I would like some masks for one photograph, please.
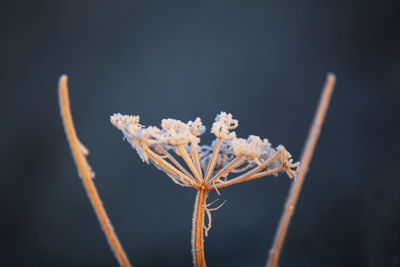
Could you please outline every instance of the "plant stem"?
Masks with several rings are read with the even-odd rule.
[[[326,80],[315,116],[302,154],[299,172],[291,187],[279,225],[276,233],[274,242],[269,253],[269,258],[267,263],[267,267],[278,267],[279,258],[290,222],[291,216],[293,215],[298,198],[300,194],[303,183],[315,148],[328,107],[335,84],[336,78],[334,74],[328,73]]]
[[[260,171],[268,166],[273,162],[279,158],[282,152],[282,150],[278,150],[273,157],[272,157],[259,166],[237,177],[231,179],[220,183],[215,187],[219,188],[224,187],[243,182],[253,179],[252,177]],[[267,174],[267,175],[272,174],[276,171],[272,170],[273,172]]]
[[[205,217],[206,201],[208,193],[206,189],[200,188],[197,192],[193,215],[192,242],[192,248],[194,267],[205,267],[206,265],[204,253],[204,223]]]
[[[197,171],[200,177],[203,177],[200,161],[199,156],[197,149],[197,147],[192,147],[192,157],[195,165],[197,169]]]
[[[207,181],[206,185],[209,186],[225,174],[227,174],[231,171],[235,169],[246,162],[246,160],[239,161],[243,158],[240,156],[238,156],[223,168],[214,176],[209,180]]]
[[[202,179],[199,174],[196,167],[193,162],[186,150],[182,145],[177,146],[177,148],[179,152],[179,154],[184,160],[198,181],[200,184],[202,180]]]
[[[129,260],[124,251],[114,230],[110,220],[104,208],[94,183],[92,179],[94,178],[94,174],[91,170],[91,168],[87,161],[85,156],[88,152],[81,143],[78,138],[76,133],[71,114],[70,105],[67,82],[67,76],[63,75],[60,79],[59,86],[59,98],[61,113],[67,138],[80,176],[81,177],[88,196],[108,241],[120,265],[126,267],[131,266]]]
[[[206,172],[203,179],[206,183],[207,181],[207,180],[211,174],[214,168],[216,159],[217,157],[222,140],[221,138],[218,138],[218,140],[213,151],[209,164],[208,164]]]
[[[164,149],[160,146],[158,144],[157,149],[158,149],[163,153],[166,158],[170,160],[176,167],[190,178],[193,180],[195,180],[195,179],[180,163],[176,160],[175,159],[168,151]]]
[[[168,162],[165,160],[160,156],[155,153],[150,149],[149,148],[145,148],[145,152],[152,158],[157,162],[162,165],[172,173],[180,177],[184,180],[190,184],[194,185],[195,182],[191,179],[185,175],[185,174],[178,170]]]
[[[277,173],[283,169],[284,167],[282,166],[268,171],[266,171],[262,172],[248,176],[240,178],[236,178],[225,182],[222,182],[216,185],[215,188],[217,188],[217,189],[233,185],[239,183],[245,182],[251,180],[252,180],[265,176],[271,175]]]

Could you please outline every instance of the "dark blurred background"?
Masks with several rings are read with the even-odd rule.
[[[179,187],[152,166],[145,165],[108,120],[112,113],[140,114],[144,125],[159,125],[162,118],[172,117],[187,121],[199,116],[209,129],[218,111],[231,112],[239,121],[238,136],[253,134],[269,138],[273,145],[284,144],[298,161],[314,113],[326,73],[335,72],[338,82],[308,176],[289,230],[281,259],[281,266],[400,266],[400,211],[399,142],[400,5],[399,1],[311,1],[0,1],[0,116],[2,123],[0,150],[0,266],[117,266],[116,261],[108,246],[79,178],[63,131],[57,99],[57,84],[61,74],[69,74],[72,110],[79,137],[91,152],[88,159],[96,173],[96,184],[122,243],[135,266],[191,266],[190,230],[195,193],[193,189]],[[291,181],[284,174],[277,178],[268,177],[221,190],[220,201],[228,200],[223,207],[213,213],[213,226],[206,241],[206,256],[209,266],[264,266]],[[208,133],[203,136],[203,143],[210,143],[212,136]]]

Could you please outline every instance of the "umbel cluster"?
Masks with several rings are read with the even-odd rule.
[[[275,175],[284,170],[290,178],[294,177],[299,167],[299,162],[294,163],[290,153],[281,144],[274,149],[267,140],[251,134],[247,139],[237,138],[234,129],[238,127],[238,120],[233,119],[232,115],[222,111],[216,117],[211,129],[216,138],[211,145],[200,145],[200,137],[206,130],[202,123],[200,117],[186,123],[179,120],[171,119],[162,119],[160,128],[152,126],[145,127],[139,123],[139,116],[134,116],[118,114],[111,115],[111,123],[117,128],[123,132],[124,139],[128,141],[137,152],[142,160],[147,163],[151,163],[170,177],[173,181],[179,185],[209,190],[213,189],[217,190],[223,187],[269,175]],[[173,156],[179,156],[187,164],[186,168]],[[229,173],[237,175],[228,179]]]

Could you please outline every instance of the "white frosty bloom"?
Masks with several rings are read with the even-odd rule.
[[[201,141],[200,140],[197,136],[192,133],[192,130],[193,122],[190,121],[190,122],[186,124],[179,120],[171,119],[163,119],[161,123],[162,128],[164,131],[164,137],[166,141],[172,145],[184,145],[189,143],[193,143],[197,144]]]
[[[119,113],[114,113],[110,118],[111,122],[114,126],[120,130],[121,130],[127,125],[135,125],[139,127],[141,127],[141,125],[139,123],[140,118],[139,116],[123,115]]]
[[[132,146],[136,150],[140,157],[144,162],[149,163],[147,154],[143,150],[150,145],[156,144],[162,141],[160,133],[160,129],[151,126],[146,128],[142,125],[139,124],[140,117],[137,116],[122,115],[118,113],[113,115],[110,119],[112,124],[123,132],[125,138]]]
[[[202,125],[201,119],[197,117],[194,122],[190,121],[188,123],[189,128],[190,126],[191,132],[194,136],[198,136],[202,135],[205,131],[206,130],[205,126]]]
[[[235,138],[231,140],[231,146],[233,150],[233,153],[237,156],[246,156],[252,158],[259,158],[263,155],[267,155],[270,151],[271,149],[271,145],[268,141],[267,139],[261,140],[261,138],[257,136],[253,135],[250,135],[247,140],[242,138]]]
[[[216,116],[215,121],[212,126],[211,133],[215,134],[216,137],[223,139],[231,139],[236,137],[236,133],[235,132],[231,132],[228,130],[232,130],[238,127],[238,120],[236,120],[232,118],[232,114],[224,112],[219,112],[221,113]]]
[[[238,183],[238,179],[243,181],[271,174],[277,175],[278,171],[285,171],[290,178],[296,176],[300,163],[294,163],[290,153],[281,145],[274,150],[268,140],[251,134],[247,139],[236,138],[236,134],[233,130],[238,127],[238,121],[232,118],[231,113],[221,112],[217,115],[210,131],[217,137],[209,146],[199,146],[200,136],[206,131],[199,117],[186,123],[175,119],[163,119],[161,123],[161,129],[153,126],[146,127],[140,124],[139,116],[124,115],[117,113],[111,116],[111,123],[123,133],[124,137],[137,152],[144,162],[153,164],[168,175],[174,182],[183,186],[203,186],[202,182],[207,183],[207,179],[214,186],[225,186],[224,182],[229,183],[228,173],[238,173],[239,177],[233,178],[234,183]],[[181,165],[178,161],[174,159],[171,150],[185,162],[191,173]]]

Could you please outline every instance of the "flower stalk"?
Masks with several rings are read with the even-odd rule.
[[[204,249],[204,240],[205,218],[205,213],[207,206],[206,202],[208,193],[208,191],[204,189],[199,189],[197,192],[196,199],[194,207],[192,227],[192,250],[194,265],[196,267],[201,267],[206,266],[205,256]]]

